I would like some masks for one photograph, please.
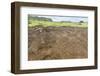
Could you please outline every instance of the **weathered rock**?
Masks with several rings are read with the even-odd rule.
[[[71,27],[38,27],[38,28],[36,27],[34,28],[29,28],[28,31],[28,58],[30,60],[38,60],[53,59],[64,59],[79,58],[87,58],[88,52],[88,46],[87,42],[88,40],[87,36],[88,38],[87,34],[88,30],[87,32],[87,28]]]

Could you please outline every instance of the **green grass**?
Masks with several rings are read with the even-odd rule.
[[[63,26],[76,27],[80,27],[84,28],[89,27],[87,25],[89,24],[85,22],[84,23],[74,22],[56,22],[44,21],[31,20],[28,22],[28,26],[31,27],[33,27],[39,25],[41,25],[45,27],[52,26],[57,26],[55,27],[59,26]]]

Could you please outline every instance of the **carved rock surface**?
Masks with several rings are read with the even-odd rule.
[[[78,58],[76,59],[83,58],[87,58],[88,56],[88,43],[87,45],[88,39],[88,32],[87,28],[73,27],[62,27],[64,26],[58,27],[52,27],[48,26],[50,27],[40,27],[28,28],[28,60],[43,60],[58,59],[73,59]]]

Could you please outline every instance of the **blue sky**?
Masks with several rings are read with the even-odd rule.
[[[58,22],[61,21],[65,21],[78,22],[82,21],[87,22],[88,22],[88,17],[78,16],[44,16],[38,15],[38,17],[43,17],[50,18],[54,21]]]

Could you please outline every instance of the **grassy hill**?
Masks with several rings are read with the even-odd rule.
[[[83,22],[85,23],[73,22],[56,22],[44,21],[32,20],[30,20],[30,22],[28,24],[29,27],[33,27],[39,25],[41,25],[45,27],[52,26],[63,26],[76,27],[81,27],[86,28],[88,24],[89,23]]]
[[[50,18],[42,17],[34,16],[34,17],[29,15],[28,18],[28,25],[29,27],[33,27],[38,25],[42,25],[44,27],[53,26],[57,26],[55,27],[59,26],[63,26],[76,27],[81,27],[86,28],[88,24],[89,23],[81,21],[79,22],[65,21],[61,21],[57,22],[59,21],[54,21]]]

